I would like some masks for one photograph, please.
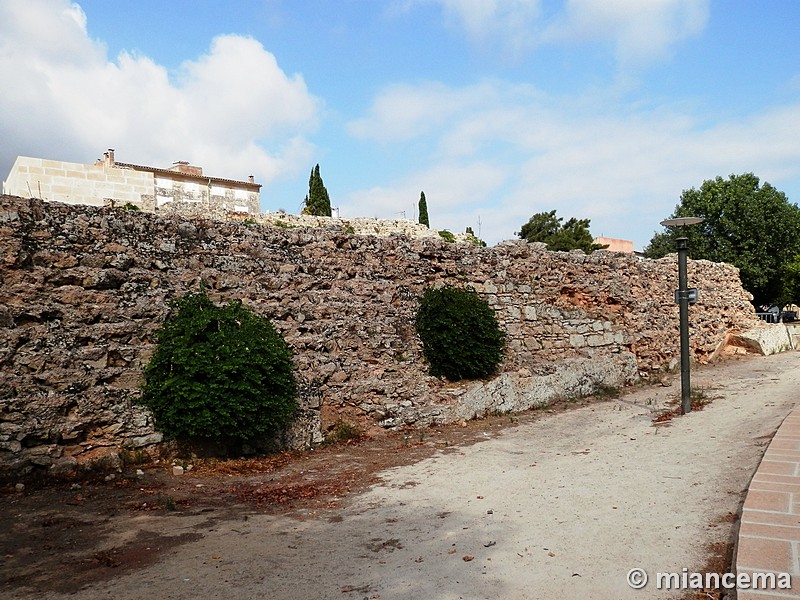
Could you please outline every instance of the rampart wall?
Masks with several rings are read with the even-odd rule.
[[[343,228],[307,229],[161,215],[0,196],[0,471],[45,467],[62,471],[117,451],[119,447],[138,448],[161,441],[148,412],[135,404],[143,369],[153,350],[153,334],[168,312],[167,301],[205,283],[213,300],[220,302],[238,298],[273,322],[294,350],[303,403],[295,426],[282,440],[286,446],[303,447],[317,441],[339,418],[373,427],[427,426],[505,410],[520,410],[567,395],[589,394],[600,385],[622,385],[676,363],[679,313],[673,299],[677,268],[675,256],[656,261],[603,251],[592,254],[548,252],[543,245],[513,241],[486,248],[428,237],[354,235]],[[419,298],[426,287],[447,283],[471,284],[493,305],[509,339],[500,374],[490,381],[453,384],[428,376],[413,322]],[[701,288],[700,302],[690,308],[692,352],[701,362],[716,352],[729,334],[758,324],[735,267],[703,261],[689,261],[690,284]]]

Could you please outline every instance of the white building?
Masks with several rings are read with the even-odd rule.
[[[131,203],[143,210],[153,212],[172,202],[188,203],[195,206],[198,212],[217,212],[260,213],[260,184],[256,184],[250,175],[247,182],[204,176],[201,168],[180,160],[167,169],[116,162],[113,149],[109,149],[102,158],[90,165],[18,156],[7,179],[3,183],[3,193],[71,204],[84,204],[100,206],[120,206]]]

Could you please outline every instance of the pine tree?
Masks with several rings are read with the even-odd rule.
[[[527,223],[523,225],[518,233],[519,237],[530,242],[544,242],[550,251],[568,251],[579,249],[589,254],[596,250],[607,248],[607,246],[594,243],[594,239],[589,230],[590,220],[571,218],[562,225],[563,218],[556,216],[556,209],[548,212],[535,213]]]
[[[319,164],[317,164],[311,172],[309,180],[309,192],[304,201],[304,206],[303,213],[318,216],[326,216],[330,217],[332,213],[329,195],[321,178]]]
[[[420,195],[419,206],[418,213],[419,211],[419,216],[418,220],[420,224],[430,227],[426,198],[423,190]]]

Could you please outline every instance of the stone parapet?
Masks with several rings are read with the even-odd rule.
[[[269,212],[255,215],[251,218],[259,223],[269,224],[285,228],[305,228],[337,230],[356,235],[384,236],[400,235],[416,239],[425,238],[442,239],[439,231],[409,220],[401,219],[384,219],[360,217],[353,218],[323,217],[303,214],[297,215],[280,212]],[[457,242],[474,242],[475,238],[469,234],[459,233],[452,233]]]

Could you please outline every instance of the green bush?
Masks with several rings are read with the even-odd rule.
[[[226,445],[229,449],[262,441],[288,423],[296,408],[296,385],[291,350],[269,321],[255,314],[238,300],[221,307],[214,305],[204,292],[190,293],[171,303],[172,310],[157,334],[157,347],[146,369],[141,402],[153,411],[156,427],[168,437],[183,440],[210,441]]]
[[[442,230],[438,232],[438,233],[441,238],[447,242],[453,243],[457,240],[456,239],[453,233],[447,230]]]
[[[423,295],[416,318],[416,328],[423,343],[424,356],[429,364],[431,375],[443,376],[452,381],[483,378],[492,375],[502,361],[505,336],[498,323],[493,309],[472,288],[447,287],[429,288]]]

